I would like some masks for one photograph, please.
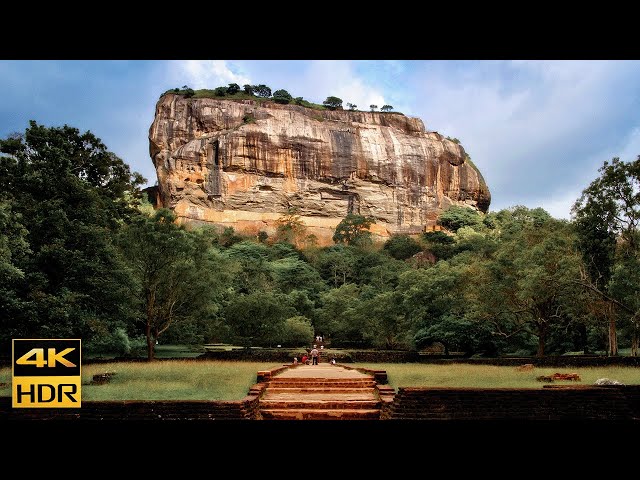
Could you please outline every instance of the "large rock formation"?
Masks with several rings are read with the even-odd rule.
[[[490,202],[490,193],[480,173],[469,160],[462,146],[444,138],[436,132],[426,132],[422,120],[395,113],[317,110],[298,106],[248,100],[238,101],[209,98],[187,98],[174,94],[165,94],[158,100],[154,121],[150,128],[150,154],[157,171],[159,205],[172,208],[182,221],[206,222],[222,226],[233,226],[237,231],[256,234],[260,231],[275,234],[276,221],[292,207],[296,207],[308,233],[316,236],[320,244],[330,243],[336,225],[350,212],[376,218],[371,230],[380,238],[395,233],[418,233],[433,226],[439,213],[452,204],[465,205],[486,211]]]

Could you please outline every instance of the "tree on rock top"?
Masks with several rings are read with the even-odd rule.
[[[342,108],[343,100],[337,97],[333,96],[329,96],[323,103],[324,106],[332,110],[339,109],[337,108]]]
[[[253,86],[253,91],[256,95],[260,97],[267,98],[271,97],[271,88],[263,84]]]
[[[286,90],[282,89],[278,90],[273,93],[273,100],[278,103],[284,104],[288,104],[293,98]]]

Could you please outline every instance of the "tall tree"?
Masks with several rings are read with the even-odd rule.
[[[156,342],[165,331],[176,324],[190,320],[204,314],[209,306],[217,284],[215,273],[221,267],[216,258],[210,256],[207,238],[188,231],[175,223],[175,215],[167,209],[158,209],[151,218],[141,214],[122,230],[119,237],[119,243],[137,282],[136,295],[138,299],[140,324],[147,340],[148,361],[154,360]]]
[[[610,290],[611,273],[617,265],[618,271],[625,265],[631,264],[626,260],[640,254],[640,244],[638,236],[638,226],[640,222],[640,155],[635,161],[627,163],[616,157],[610,163],[606,160],[599,170],[600,176],[596,179],[584,190],[572,209],[579,238],[578,245],[583,255],[586,266],[583,272],[581,285],[596,293],[609,305],[605,311],[609,327],[609,355],[617,355],[618,351],[617,341],[616,308],[626,311],[635,311],[635,307],[623,298],[616,298]]]
[[[571,227],[564,222],[549,218],[539,225],[533,221],[511,220],[500,227],[501,235],[499,246],[494,258],[477,264],[470,276],[474,282],[473,288],[478,298],[477,318],[490,322],[495,334],[508,338],[525,331],[537,338],[537,356],[544,356],[549,333],[554,325],[564,324],[582,316],[583,305],[581,291],[575,280],[579,275],[581,259],[574,246],[575,239]]]
[[[139,174],[133,173],[123,161],[107,149],[100,139],[90,132],[81,133],[78,129],[68,126],[48,128],[31,121],[24,134],[0,141],[0,149],[5,155],[0,156],[0,195],[12,205],[5,215],[9,231],[20,232],[12,234],[14,241],[26,242],[30,255],[16,254],[21,248],[12,247],[11,261],[22,273],[21,278],[14,277],[13,294],[15,300],[21,302],[21,307],[9,316],[0,313],[0,331],[16,337],[33,336],[37,337],[76,336],[89,339],[95,324],[113,323],[131,316],[130,279],[112,241],[113,235],[135,212],[136,197],[144,180]],[[28,231],[21,229],[17,223],[28,227]]]

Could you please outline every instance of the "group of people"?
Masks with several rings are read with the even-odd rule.
[[[319,355],[320,353],[316,345],[313,345],[313,349],[309,353],[309,355],[305,352],[302,356],[300,361],[302,364],[309,365],[311,361],[311,365],[318,365],[319,359]],[[294,356],[293,363],[298,365],[298,358]],[[310,354],[310,359],[309,357]]]

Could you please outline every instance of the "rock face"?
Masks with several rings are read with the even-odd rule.
[[[221,226],[232,226],[238,232],[256,234],[261,230],[272,236],[276,230],[276,221],[292,207],[296,207],[308,234],[313,234],[321,245],[329,244],[336,225],[350,212],[376,218],[371,230],[380,240],[394,233],[414,234],[433,227],[440,212],[452,204],[465,205],[486,211],[490,203],[490,192],[479,171],[471,164],[462,146],[448,140],[436,132],[426,132],[422,120],[394,113],[316,110],[298,106],[248,100],[236,101],[223,99],[189,98],[174,94],[165,94],[159,100],[149,134],[150,153],[158,175],[158,204],[173,209],[181,221],[205,222]]]

